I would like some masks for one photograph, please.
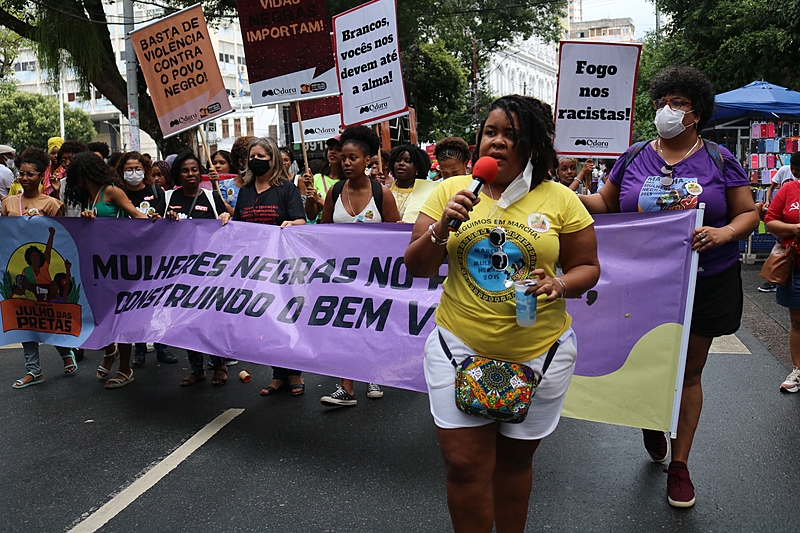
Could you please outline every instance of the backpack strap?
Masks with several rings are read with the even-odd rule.
[[[332,201],[332,205],[334,209],[337,201],[340,196],[344,186],[346,180],[338,180],[333,186],[330,190],[330,193]]]
[[[202,189],[206,197],[210,204],[212,210],[214,214],[215,219],[219,217],[219,215],[216,208],[215,201],[213,195],[213,191],[208,189]]]
[[[374,199],[379,213],[383,222],[384,220],[382,209],[383,197],[383,188],[380,182],[374,180],[370,180],[372,188],[372,195]]]
[[[621,169],[620,176],[623,176],[625,172],[629,165],[635,157],[652,141],[648,140],[646,141],[641,141],[633,144],[630,148],[625,157],[623,165]]]
[[[717,143],[703,139],[704,143],[707,152],[711,158],[715,165],[722,175],[724,175],[724,162],[722,154],[719,146]]]

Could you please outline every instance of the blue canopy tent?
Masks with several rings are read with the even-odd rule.
[[[800,116],[800,93],[765,81],[755,81],[743,87],[716,95],[715,100],[715,110],[707,127],[716,130],[736,130],[736,155],[741,161],[742,153],[742,139],[749,139],[750,119],[765,119],[773,121],[796,121]],[[746,242],[740,242],[740,251],[744,252],[744,265],[753,264],[757,255],[768,255],[776,239],[768,234],[751,234]]]
[[[730,91],[715,96],[716,109],[711,118],[713,122],[727,121],[735,119],[763,117],[777,119],[800,117],[800,93],[765,81],[754,81],[746,86]]]

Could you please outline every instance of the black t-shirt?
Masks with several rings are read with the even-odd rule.
[[[167,203],[166,211],[172,210],[178,214],[180,219],[188,218],[201,219],[214,219],[223,213],[227,212],[225,205],[221,197],[216,191],[207,191],[212,193],[217,213],[216,216],[208,199],[206,190],[198,190],[198,195],[196,201],[194,196],[187,197],[181,188],[173,191]],[[194,207],[191,213],[189,212],[193,202],[195,203]]]
[[[134,207],[141,212],[148,215],[156,213],[163,215],[165,208],[165,193],[160,187],[156,186],[145,185],[143,189],[136,191],[125,190],[127,196],[131,201]]]
[[[305,214],[300,193],[296,186],[291,181],[284,181],[281,186],[272,186],[258,195],[255,188],[255,180],[242,187],[239,191],[233,218],[233,220],[274,225],[280,225],[284,222],[299,219],[305,219]]]

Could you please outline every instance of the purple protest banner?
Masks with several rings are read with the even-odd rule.
[[[402,262],[412,226],[395,224],[313,225],[285,228],[233,222],[222,228],[218,221],[186,220],[181,221],[97,220],[3,217],[0,226],[4,238],[0,244],[2,345],[27,340],[98,349],[112,342],[156,342],[262,364],[268,364],[420,391],[426,390],[422,369],[422,347],[434,324],[434,316],[447,266],[434,279],[411,279]],[[666,213],[610,215],[595,217],[602,276],[593,293],[567,304],[580,345],[575,379],[614,377],[627,367],[635,346],[654,332],[668,327],[670,335],[657,337],[662,349],[645,366],[648,386],[661,378],[673,393],[652,401],[672,405],[680,341],[680,327],[684,323],[690,275],[691,236],[696,210]],[[34,246],[44,256],[52,227],[49,261],[37,279],[25,252]],[[666,372],[660,377],[649,372],[654,368]]]

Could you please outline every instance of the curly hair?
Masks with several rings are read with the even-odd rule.
[[[170,175],[172,180],[175,185],[179,185],[181,182],[181,168],[184,163],[192,160],[197,163],[198,169],[202,169],[203,167],[199,157],[194,154],[191,150],[186,150],[177,155],[177,156],[173,161],[171,165]]]
[[[446,137],[435,143],[434,154],[435,158],[440,162],[450,159],[455,159],[460,162],[465,163],[470,160],[471,152],[468,145],[463,139],[456,137]]]
[[[497,109],[503,111],[511,124],[514,141],[514,151],[524,161],[530,161],[534,167],[532,179],[532,185],[537,187],[549,174],[550,169],[556,167],[556,153],[553,147],[554,125],[552,110],[549,105],[531,97],[516,95],[507,95],[496,100],[490,105],[487,115]],[[473,154],[473,165],[480,155],[480,149],[486,118],[479,125],[476,141],[477,148]],[[517,117],[519,130],[515,127],[513,115]]]
[[[152,166],[160,169],[165,181],[165,190],[169,190],[173,189],[175,185],[171,175],[171,165],[164,160],[160,160],[154,162]],[[151,175],[152,173],[152,167],[151,169]]]
[[[99,142],[92,142],[87,144],[88,150],[92,152],[98,152],[103,159],[107,159],[110,154],[110,148],[107,143],[98,141]]]
[[[408,153],[416,172],[416,179],[426,179],[429,170],[431,166],[430,158],[426,152],[414,145],[409,144],[406,144],[395,147],[390,154],[389,161],[389,171],[394,173],[394,167],[396,162],[404,153]]]
[[[235,162],[238,171],[241,172],[246,168],[247,158],[248,160],[249,147],[253,141],[258,138],[254,136],[244,136],[236,139],[236,140],[232,146],[230,153],[232,162]]]
[[[73,140],[70,140],[63,143],[58,152],[57,159],[58,164],[61,165],[64,155],[69,154],[75,155],[81,152],[89,151],[87,145],[82,142]]]
[[[702,130],[710,119],[715,107],[715,93],[713,85],[703,73],[694,67],[675,65],[661,70],[653,79],[649,88],[649,97],[654,101],[670,94],[684,96],[692,102],[694,112],[700,116],[696,126],[698,131]]]
[[[20,160],[17,166],[19,167],[23,164],[30,164],[36,167],[37,171],[42,174],[46,171],[51,162],[49,155],[45,151],[32,147],[24,150],[19,158]]]
[[[45,256],[43,252],[39,248],[35,246],[31,246],[26,249],[24,256],[25,261],[28,265],[32,265],[32,255],[35,253],[39,254],[40,258],[40,265],[43,265],[45,260]]]
[[[65,203],[86,206],[90,200],[88,191],[83,182],[90,181],[99,185],[113,184],[124,190],[123,182],[111,168],[98,156],[92,152],[84,151],[74,155],[68,168],[65,195]]]
[[[226,150],[218,150],[211,154],[209,163],[209,167],[213,165],[213,161],[217,155],[221,156],[229,165],[230,173],[238,173],[239,169],[238,163],[234,163],[230,152]]]
[[[147,185],[152,185],[154,181],[151,174],[151,161],[138,151],[125,152],[121,157],[120,157],[115,169],[120,178],[124,177],[124,168],[127,162],[131,160],[137,161],[141,164],[145,174],[144,183]]]
[[[248,162],[250,152],[253,147],[260,146],[265,149],[271,160],[271,169],[272,174],[269,182],[271,186],[282,186],[284,181],[292,180],[282,162],[280,151],[275,140],[269,137],[257,138],[249,145],[247,150]],[[248,184],[255,180],[255,176],[247,165],[243,178],[244,184]]]
[[[380,141],[377,135],[372,128],[363,125],[349,126],[343,131],[339,139],[343,148],[346,144],[353,144],[361,148],[365,155],[370,156],[376,155],[380,145]]]

